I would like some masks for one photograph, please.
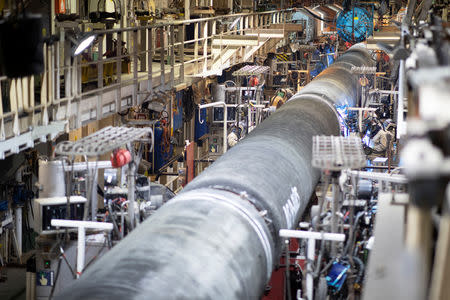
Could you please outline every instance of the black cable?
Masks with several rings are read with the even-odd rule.
[[[53,297],[54,292],[60,273],[61,262],[62,260],[60,256],[58,263],[57,269],[56,271],[55,280],[52,287],[48,300],[51,300]]]
[[[24,219],[25,226],[26,232],[26,238],[29,244],[29,247],[32,248],[33,248],[33,242],[31,234],[32,234],[33,230],[34,229],[31,229],[30,223],[28,219],[28,203],[26,203],[25,207],[26,211],[26,215]],[[32,211],[32,207],[30,204],[31,209]]]
[[[76,279],[76,273],[72,267],[67,259],[67,257],[66,257],[64,252],[61,246],[60,245],[61,257],[63,258],[67,265],[74,279]]]
[[[109,215],[111,219],[113,224],[114,230],[116,233],[118,237],[120,237],[120,233],[117,223],[115,219],[115,215],[113,213],[111,206],[111,202],[108,202],[107,208],[108,206]]]

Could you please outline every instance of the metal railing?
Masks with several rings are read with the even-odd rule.
[[[71,57],[70,29],[59,27],[59,40],[50,45],[44,46],[45,70],[42,75],[34,76],[36,90],[41,89],[35,99],[19,106],[11,102],[21,103],[22,99],[10,99],[10,107],[1,107],[0,114],[0,157],[33,146],[33,141],[23,145],[24,139],[3,143],[8,139],[16,137],[35,128],[40,128],[40,131],[28,138],[45,141],[48,133],[53,139],[64,126],[65,131],[76,129],[91,121],[103,119],[107,116],[160,96],[168,91],[190,85],[197,78],[218,73],[212,68],[215,58],[217,63],[221,58],[212,56],[212,41],[217,39],[220,46],[224,37],[243,35],[247,32],[259,29],[269,29],[272,24],[287,23],[293,10],[279,10],[266,12],[228,15],[214,17],[159,23],[143,26],[94,31],[97,36],[96,42],[88,51],[74,58]],[[247,47],[243,47],[229,59],[232,64],[242,62]],[[2,87],[6,90],[10,80],[1,76]],[[4,96],[8,97],[8,91],[4,91]],[[30,78],[20,79],[32,82]]]

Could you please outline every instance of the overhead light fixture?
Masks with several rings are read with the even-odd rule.
[[[238,23],[240,21],[241,17],[238,17],[229,25],[228,30],[229,30],[233,29]]]
[[[72,56],[76,56],[80,54],[86,49],[91,46],[95,39],[97,35],[92,33],[86,33],[77,38],[77,34],[75,32],[75,37],[73,37],[69,36],[69,38],[72,42],[74,45],[72,48]]]

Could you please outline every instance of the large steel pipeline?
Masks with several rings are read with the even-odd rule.
[[[353,66],[372,66],[371,57],[363,48],[352,48],[246,137],[190,183],[181,193],[166,204],[110,251],[96,262],[69,288],[58,295],[58,299],[259,299],[270,276],[275,263],[279,258],[281,250],[281,239],[277,236],[280,229],[295,227],[309,200],[319,179],[320,173],[311,166],[312,148],[312,136],[317,135],[338,135],[341,130],[334,104],[353,106],[357,97],[358,77],[350,71]]]

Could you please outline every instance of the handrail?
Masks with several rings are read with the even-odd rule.
[[[102,34],[115,33],[119,32],[134,31],[139,30],[156,28],[165,26],[189,24],[201,22],[217,20],[227,18],[235,18],[245,16],[262,15],[266,15],[275,13],[295,11],[295,9],[291,8],[289,9],[275,10],[262,12],[242,13],[209,17],[194,19],[173,21],[161,22],[143,26],[133,26],[129,27],[103,30],[96,30],[95,33]]]
[[[3,135],[8,139],[28,131],[33,127],[48,124],[53,121],[67,121],[66,131],[78,128],[90,121],[102,119],[108,115],[123,111],[131,106],[138,105],[150,98],[159,96],[157,91],[169,91],[187,79],[215,73],[216,59],[221,52],[212,47],[213,39],[225,39],[230,35],[242,35],[257,28],[268,28],[273,24],[285,23],[293,9],[286,9],[263,12],[242,13],[195,19],[162,22],[140,26],[103,30],[94,30],[98,38],[98,50],[89,54],[98,53],[97,59],[85,61],[78,56],[72,60],[66,50],[67,36],[63,27],[59,28],[59,41],[44,48],[46,62],[45,71],[41,76],[48,83],[41,91],[41,99],[27,105],[15,105],[21,111],[4,108],[0,113],[0,140]],[[106,50],[103,45],[108,35],[118,40],[116,54],[107,58],[103,56]],[[219,20],[231,20],[241,18],[238,23],[240,27],[229,30],[227,26],[223,27],[216,26]],[[230,52],[231,57],[227,59],[220,59],[222,69],[226,64],[243,62],[244,58]],[[185,41],[186,25],[194,23],[193,38]],[[122,52],[122,41],[126,42],[127,53]],[[0,82],[9,79],[0,76]],[[221,41],[220,51],[225,47]],[[263,41],[258,38],[258,45]],[[12,153],[20,147],[15,147]]]

